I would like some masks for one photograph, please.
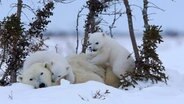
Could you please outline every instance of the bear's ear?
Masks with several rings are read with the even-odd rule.
[[[21,82],[23,79],[22,75],[19,75],[17,78],[17,80]]]
[[[48,63],[44,63],[44,68],[49,69],[50,69],[50,65]]]

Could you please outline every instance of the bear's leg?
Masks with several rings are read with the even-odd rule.
[[[108,56],[109,55],[103,54],[99,54],[96,56],[91,60],[89,61],[92,62],[92,63],[97,65],[104,64],[107,62]]]
[[[112,71],[112,68],[111,67],[107,67],[106,69],[105,78],[105,84],[113,86],[117,88],[121,85],[120,80]]]
[[[75,81],[75,76],[72,70],[70,68],[70,70],[67,76],[66,75],[66,80],[69,80],[71,82],[69,83],[74,83]]]
[[[122,66],[122,61],[118,61],[114,62],[114,64],[112,66],[112,70],[115,75],[119,78],[121,79],[121,74],[122,76],[125,72],[125,71]]]

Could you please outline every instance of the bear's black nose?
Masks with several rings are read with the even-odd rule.
[[[94,52],[95,52],[98,50],[96,49],[91,50]]]
[[[39,86],[39,88],[41,88],[46,87],[45,83],[41,83]]]

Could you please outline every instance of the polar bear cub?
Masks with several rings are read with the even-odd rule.
[[[31,85],[35,88],[40,88],[47,87],[52,85],[51,78],[51,72],[47,69],[47,65],[43,63],[36,63],[32,65],[28,68],[29,69],[23,70],[22,71],[21,75],[18,76],[18,81],[25,84]]]
[[[91,62],[97,65],[110,65],[112,68],[113,73],[119,78],[121,78],[121,74],[122,75],[127,71],[133,70],[135,66],[134,60],[129,51],[123,47],[115,40],[105,34],[101,32],[97,32],[89,34],[88,47],[89,52],[88,53],[89,57],[91,58],[90,61]]]
[[[33,53],[28,57],[26,59],[23,65],[23,70],[29,69],[30,66],[36,63],[45,63],[50,71],[51,71],[52,75],[52,80],[53,82],[57,82],[61,80],[60,79],[64,78],[64,79],[68,80],[72,83],[74,83],[75,78],[74,77],[73,73],[71,73],[72,71],[71,67],[65,58],[61,55],[53,51],[38,51],[34,53]]]

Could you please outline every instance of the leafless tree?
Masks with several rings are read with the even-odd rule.
[[[126,10],[127,17],[129,30],[130,35],[133,48],[135,54],[136,62],[138,62],[140,58],[138,57],[140,57],[138,51],[137,45],[135,37],[133,25],[132,16],[131,9],[129,3],[129,1],[127,0],[123,0]]]
[[[76,31],[77,35],[76,33],[77,39],[76,44],[77,42],[76,49],[76,55],[78,53],[79,41],[79,32],[78,28],[79,24],[79,18],[81,17],[81,13],[85,7],[82,7],[81,10],[80,9],[77,15],[76,26]]]

